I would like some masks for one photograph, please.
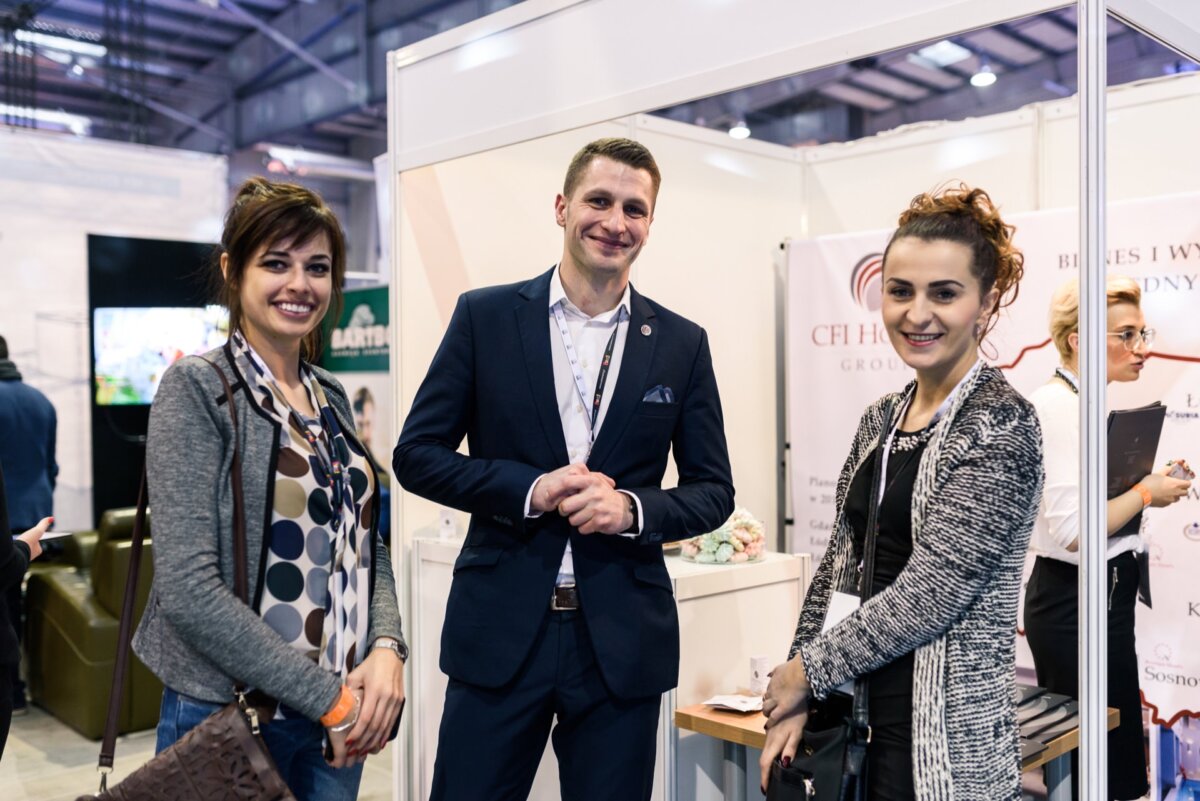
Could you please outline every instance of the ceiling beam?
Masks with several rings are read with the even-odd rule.
[[[270,21],[269,26],[303,51],[304,55],[262,30],[236,44],[227,56],[201,69],[203,75],[218,76],[235,88],[225,102],[186,106],[185,111],[208,124],[226,128],[234,147],[244,147],[260,141],[271,141],[311,125],[357,111],[373,112],[372,104],[382,104],[386,96],[385,53],[478,16],[485,4],[478,0],[317,0],[294,5]],[[218,143],[186,126],[177,126],[165,145],[212,150]],[[490,7],[511,4],[512,0],[490,0]],[[243,0],[219,0],[224,8]],[[331,81],[334,72],[343,79]]]
[[[996,84],[983,89],[968,86],[925,100],[869,115],[865,121],[864,134],[869,135],[917,121],[940,120],[959,120],[974,116],[1012,111],[1030,103],[1052,99],[1053,95],[1073,94],[1077,91],[1076,54],[1071,52],[1002,74]],[[1108,66],[1110,86],[1161,76],[1165,66],[1174,55],[1162,47],[1150,55],[1140,55],[1135,45],[1136,34],[1125,34],[1108,40]]]

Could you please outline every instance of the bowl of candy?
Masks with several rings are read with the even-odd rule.
[[[765,532],[762,522],[756,519],[748,510],[739,507],[721,527],[714,531],[682,541],[681,554],[685,560],[703,564],[734,564],[760,561],[765,549]]]

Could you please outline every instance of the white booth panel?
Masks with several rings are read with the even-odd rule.
[[[1108,179],[1107,194],[1110,202],[1200,189],[1200,153],[1195,146],[1195,128],[1200,122],[1200,73],[1167,77],[1112,89],[1108,91],[1107,160]],[[1071,99],[1048,104],[1043,107],[1044,125],[1043,156],[1045,173],[1044,208],[1052,208],[1077,205],[1078,155],[1078,103]]]
[[[783,0],[732,3],[727,0],[609,0],[585,2],[566,0],[530,0],[459,29],[390,53],[391,151],[397,171],[726,91],[938,37],[1036,13],[1062,4],[1048,0],[912,0],[906,3],[878,0],[822,5],[817,13],[812,4]]]
[[[650,238],[635,267],[634,283],[640,291],[707,329],[724,413],[737,502],[774,529],[778,504],[777,491],[776,367],[775,272],[773,257],[783,239],[800,235],[803,166],[799,152],[773,144],[734,141],[726,134],[653,117],[638,115],[636,137],[654,153],[664,177]],[[663,486],[674,486],[678,481],[671,461]],[[767,541],[775,542],[772,529]]]
[[[894,227],[900,213],[916,194],[930,190],[947,181],[958,180],[984,187],[1007,212],[1037,208],[1037,164],[1036,111],[1029,109],[958,122],[906,128],[858,141],[815,147],[809,154],[805,187],[810,236]]]
[[[1200,60],[1200,4],[1193,0],[1108,0],[1109,10],[1137,28],[1195,59]]]

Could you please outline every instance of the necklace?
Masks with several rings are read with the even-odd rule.
[[[1062,381],[1067,384],[1074,394],[1079,395],[1078,383],[1072,375],[1061,367],[1055,367],[1054,376],[1058,378]]]

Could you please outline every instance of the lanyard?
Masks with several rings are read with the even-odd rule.
[[[882,461],[880,487],[878,497],[874,499],[877,506],[881,505],[887,483],[887,465],[894,438],[905,415],[911,404],[912,397],[911,393],[906,399],[886,440],[880,457]],[[978,360],[938,407],[927,426],[932,427],[945,415],[957,394],[970,378],[980,370],[983,362]]]
[[[604,391],[621,319],[623,308],[618,312],[617,323],[608,341],[597,376],[595,393],[590,404],[587,398],[586,386],[579,359],[562,308],[563,302],[553,305],[553,311],[570,366],[577,393],[589,425],[589,456],[595,440],[595,432]],[[590,415],[587,409],[590,405]]]

